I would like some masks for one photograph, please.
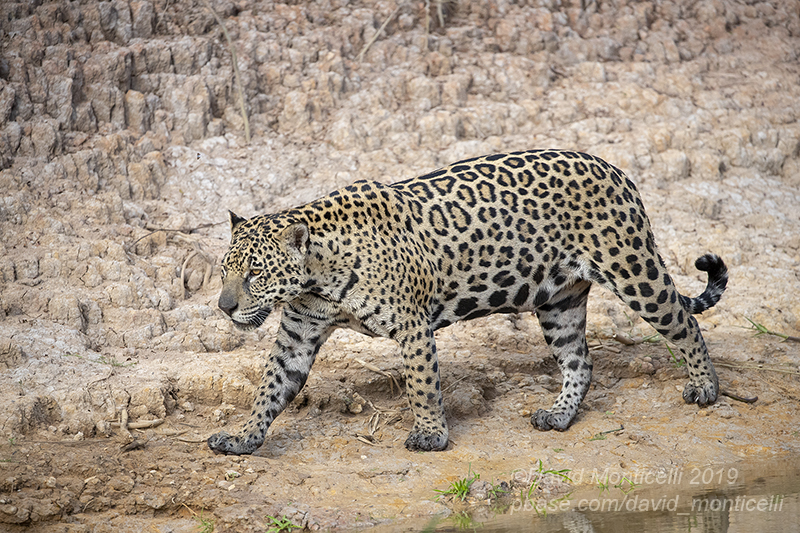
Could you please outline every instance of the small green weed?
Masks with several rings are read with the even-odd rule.
[[[791,336],[783,333],[777,332],[772,331],[763,325],[747,317],[744,318],[752,325],[747,329],[751,329],[755,331],[754,336],[767,335],[775,336],[780,338],[784,341],[800,342],[800,337]]]
[[[631,480],[624,475],[621,480],[612,487],[619,489],[622,493],[626,495],[635,489],[638,485]],[[598,480],[598,487],[600,491],[599,495],[601,495],[605,492],[610,492],[610,481],[608,480],[608,476],[607,474],[603,481]]]
[[[452,495],[458,498],[462,501],[464,501],[469,493],[471,485],[480,478],[479,474],[472,471],[470,463],[468,471],[467,477],[452,482],[446,490],[434,489],[440,495],[435,498],[437,502],[441,496]]]
[[[678,358],[670,347],[670,346],[665,343],[665,345],[667,349],[670,354],[672,363],[675,368],[680,368],[684,366],[685,366],[686,362],[683,358]]]
[[[623,492],[623,494],[627,494],[634,490],[638,485],[632,481],[625,476],[623,476],[620,482],[613,486]]]
[[[492,482],[491,487],[488,491],[492,499],[496,500],[500,498],[502,494],[508,493],[507,489],[503,488],[503,484],[496,484]]]
[[[213,533],[215,526],[213,519],[205,517],[202,508],[200,513],[197,513],[186,504],[185,503],[181,503],[191,514],[193,519],[197,522],[198,533]]]
[[[285,515],[279,519],[273,516],[269,515],[266,517],[271,523],[269,528],[266,533],[274,533],[291,532],[292,529],[299,529],[302,527],[292,523]]]
[[[522,488],[520,495],[522,501],[531,500],[532,497],[540,482],[545,475],[551,475],[558,476],[568,482],[572,482],[572,481],[568,474],[572,470],[568,469],[557,470],[551,469],[544,470],[542,459],[538,459],[538,466],[536,472],[537,476],[535,481],[528,487],[527,491]]]
[[[213,533],[215,526],[214,521],[210,519],[203,517],[202,513],[199,515],[195,515],[194,518],[198,523],[198,533]]]
[[[642,338],[642,343],[656,343],[660,341],[661,339],[661,335],[657,333],[649,335],[648,335]]]
[[[610,430],[603,431],[596,434],[589,439],[590,441],[605,440],[607,439],[607,435],[612,433],[616,433],[624,430],[624,426],[620,425],[621,427]]]
[[[543,464],[541,459],[539,459],[538,470],[540,477],[544,475],[553,475],[558,476],[568,482],[572,482],[572,481],[568,474],[572,470],[568,469],[555,470],[553,469],[543,469]]]
[[[600,490],[599,496],[600,495],[602,495],[604,491],[605,492],[610,492],[610,483],[608,480],[608,474],[604,479],[604,481],[598,480],[598,486]]]

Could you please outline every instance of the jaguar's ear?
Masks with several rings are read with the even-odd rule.
[[[297,254],[302,257],[305,257],[309,247],[310,237],[308,226],[302,222],[298,222],[287,227],[282,234],[287,250],[291,253]]]
[[[233,212],[229,210],[230,223],[231,227],[231,233],[233,233],[240,224],[246,221],[246,219],[241,217],[237,215]]]

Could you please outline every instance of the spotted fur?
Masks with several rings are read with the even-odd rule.
[[[535,411],[530,421],[538,430],[567,429],[590,386],[592,363],[585,338],[586,302],[593,282],[611,290],[680,350],[687,363],[690,379],[682,395],[686,402],[704,406],[716,401],[719,384],[694,315],[717,304],[727,284],[727,271],[721,259],[709,253],[695,263],[710,276],[705,291],[695,299],[679,295],[658,253],[643,205],[635,186],[619,169],[596,157],[576,152],[547,150],[494,155],[463,161],[427,175],[388,186],[362,180],[302,207],[246,220],[231,213],[232,241],[223,261],[223,286],[218,305],[242,329],[258,328],[276,304],[283,304],[281,323],[256,396],[252,413],[242,432],[235,436],[219,432],[207,441],[215,453],[250,454],[263,443],[268,427],[303,387],[319,348],[336,328],[347,327],[370,335],[391,338],[399,343],[404,363],[406,392],[416,421],[405,444],[410,450],[442,450],[448,445],[448,429],[444,415],[434,331],[452,323],[496,313],[534,311],[563,376],[563,387],[551,409]]]

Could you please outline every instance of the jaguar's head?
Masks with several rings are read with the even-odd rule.
[[[258,328],[277,304],[290,301],[301,293],[306,280],[305,263],[309,245],[309,230],[306,223],[280,216],[259,216],[246,220],[230,211],[230,218],[232,237],[229,249],[223,258],[222,269],[223,286],[218,303],[220,309],[230,316],[236,326],[244,331]]]

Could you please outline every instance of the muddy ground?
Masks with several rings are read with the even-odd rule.
[[[800,327],[800,1],[460,1],[427,17],[424,2],[354,1],[212,1],[236,48],[252,138],[247,143],[226,39],[204,3],[185,0],[2,2],[0,16],[0,525],[7,531],[198,531],[206,522],[219,531],[262,531],[283,514],[310,529],[360,527],[460,510],[459,504],[434,492],[474,470],[486,481],[524,488],[532,468],[639,473],[770,460],[800,453],[798,344],[753,332],[747,319],[792,336]],[[725,397],[707,410],[681,403],[686,370],[647,326],[601,289],[591,296],[588,330],[595,366],[594,383],[573,426],[565,433],[534,433],[528,415],[557,396],[560,378],[532,315],[495,316],[449,327],[436,333],[452,443],[441,453],[409,453],[402,444],[413,422],[403,397],[399,354],[393,343],[341,331],[323,347],[304,391],[272,427],[266,444],[252,457],[214,457],[203,440],[221,428],[232,431],[243,421],[278,322],[274,316],[256,333],[237,333],[216,306],[220,259],[227,245],[227,208],[247,216],[300,204],[358,179],[395,182],[469,156],[546,146],[594,152],[624,169],[639,186],[662,254],[683,294],[697,295],[706,283],[692,262],[707,250],[723,256],[731,273],[723,301],[699,319],[724,389],[759,400],[751,405]],[[537,495],[558,495],[563,485],[539,485]],[[127,416],[131,435],[118,425]]]

